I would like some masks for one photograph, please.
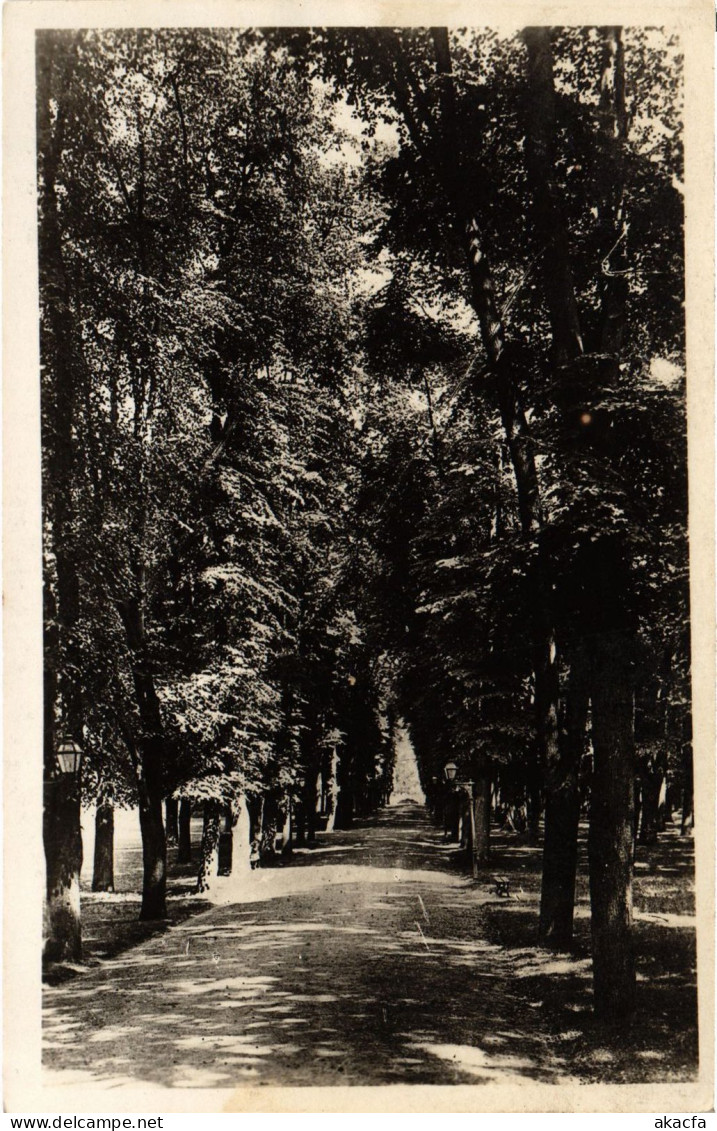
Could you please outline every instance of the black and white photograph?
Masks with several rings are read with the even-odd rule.
[[[289,1110],[320,1088],[334,1110],[352,1111],[352,1089],[391,1087],[393,1111],[434,1103],[458,1110],[601,1111],[601,1088],[618,1111],[713,1105],[713,593],[696,602],[710,575],[712,422],[711,189],[705,229],[692,179],[700,110],[685,100],[688,50],[705,10],[622,8],[622,23],[577,22],[523,6],[515,20],[477,6],[433,6],[433,22],[366,22],[360,7],[276,22],[240,5],[212,25],[209,5],[169,27],[158,3],[112,21],[112,2],[30,28],[33,121],[25,121],[25,204],[35,222],[14,262],[27,273],[26,364],[6,369],[6,582],[8,635],[23,600],[37,613],[6,662],[6,709],[23,715],[6,733],[6,867],[28,878],[6,892],[6,925],[20,898],[30,926],[7,929],[9,954],[37,968],[37,1082],[52,1110],[242,1111]],[[7,1111],[46,1110],[12,1060],[30,1053],[19,1038],[6,1076]],[[21,574],[11,524],[22,525],[33,565]],[[35,491],[36,518],[21,520],[14,491]],[[5,1029],[29,1023],[17,993]],[[18,386],[32,405],[25,423],[14,412]],[[711,116],[711,70],[704,71],[705,109]]]

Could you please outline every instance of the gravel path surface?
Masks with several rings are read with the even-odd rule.
[[[481,926],[487,903],[496,901],[487,882],[476,886],[452,866],[451,854],[418,806],[406,802],[347,832],[331,834],[318,848],[295,853],[290,865],[254,873],[233,893],[238,902],[217,906],[66,984],[46,990],[45,1065],[56,1082],[118,1085],[144,1082],[176,1087],[222,1088],[240,1084],[314,1085],[412,1083],[435,1084],[536,1081],[556,1083],[574,1079],[560,1044],[543,1032],[529,988],[509,951],[487,940]]]

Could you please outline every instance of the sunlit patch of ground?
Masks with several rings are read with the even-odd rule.
[[[418,806],[406,804],[323,840],[315,850],[298,853],[284,866],[255,873],[242,881],[241,903],[213,907],[66,984],[47,989],[46,1062],[55,1080],[80,1078],[115,1088],[119,1079],[180,1088],[231,1087],[241,1082],[291,1085],[416,1083],[450,1084],[600,1081],[660,1081],[692,1078],[695,1066],[694,932],[683,924],[690,911],[690,844],[670,837],[644,856],[646,880],[638,879],[639,1016],[627,1033],[612,1032],[592,1019],[585,878],[580,880],[576,944],[572,955],[558,956],[536,947],[539,851],[506,836],[496,836],[494,864],[477,883],[461,872],[456,846],[445,846]],[[516,899],[497,899],[490,877],[494,870],[513,876]],[[667,881],[652,863],[655,856],[674,862]],[[662,882],[670,884],[669,909],[661,907]]]

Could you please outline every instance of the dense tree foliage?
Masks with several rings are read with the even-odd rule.
[[[538,838],[544,817],[545,858],[540,937],[549,946],[571,943],[578,817],[589,797],[596,1005],[628,1012],[633,998],[630,887],[638,775],[643,840],[657,835],[667,778],[683,789],[686,810],[691,786],[680,117],[679,86],[661,80],[680,67],[679,45],[659,30],[527,29],[519,37],[474,30],[368,29],[45,33],[38,42],[38,111],[45,489],[47,774],[52,779],[58,733],[82,741],[84,799],[140,806],[145,861],[144,916],[164,915],[166,864],[163,800],[204,807],[205,835],[200,885],[206,884],[221,831],[244,812],[263,851],[368,813],[390,792],[395,720],[408,724],[428,802],[437,813],[447,803],[442,767],[451,759],[469,781],[473,868],[488,858],[491,815]]]

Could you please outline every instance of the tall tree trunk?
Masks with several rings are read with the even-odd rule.
[[[178,855],[177,862],[180,864],[186,864],[191,863],[192,854],[191,831],[191,802],[183,797],[179,804],[178,827]]]
[[[282,829],[282,855],[291,855],[292,850],[293,805],[291,800],[287,798],[284,821]],[[314,810],[312,826],[310,815],[308,827],[310,841],[315,840],[316,828],[316,815]]]
[[[472,870],[474,878],[479,875],[481,867],[488,863],[490,856],[490,820],[491,776],[489,762],[485,759],[479,759],[475,769],[475,778],[471,802],[473,810],[472,819]]]
[[[540,945],[562,950],[568,950],[572,944],[575,888],[577,867],[580,805],[579,772],[584,751],[589,700],[588,677],[585,653],[581,647],[575,650],[571,663],[565,710],[565,720],[561,735],[559,763],[552,768],[553,778],[547,784],[539,930]]]
[[[261,841],[263,826],[264,828],[264,814],[266,802],[265,794],[262,794],[258,799],[254,796],[248,806],[250,815],[251,822],[250,837],[251,841]]]
[[[331,757],[327,792],[328,814],[326,828],[326,832],[332,832],[335,827],[336,816],[340,791],[339,774],[340,757],[337,748],[333,747]]]
[[[535,547],[532,574],[533,647],[536,679],[536,711],[540,761],[546,766],[558,761],[557,722],[558,708],[557,647],[551,607],[551,572],[540,538],[543,522],[540,488],[531,433],[522,399],[521,387],[531,387],[533,360],[524,348],[505,341],[505,331],[497,305],[491,272],[463,171],[456,117],[454,85],[447,28],[433,28],[432,33],[436,57],[441,114],[444,185],[455,216],[463,228],[471,290],[471,302],[478,319],[487,361],[487,370],[496,393],[501,420],[514,474],[522,533]],[[556,357],[582,350],[576,307],[567,257],[567,239],[555,230],[549,236],[560,245],[548,251],[551,267],[549,306],[551,311]],[[536,227],[557,221],[555,194],[547,180],[547,163],[541,152],[555,127],[551,118],[544,119],[546,97],[550,102],[550,89],[541,91],[541,112],[532,119],[533,147],[532,175],[536,181]],[[549,70],[543,64],[535,72],[534,81],[552,83],[552,62],[548,54]],[[532,818],[532,834],[536,836],[536,791],[533,784],[529,808]],[[486,389],[478,387],[478,369],[473,392],[483,396]]]
[[[238,812],[234,828],[234,841],[233,874],[239,878],[251,872],[251,861],[250,857],[252,836],[252,822],[250,808],[246,795],[241,795],[238,800]]]
[[[572,717],[563,736],[558,731],[559,674],[551,605],[550,563],[542,560],[541,549],[534,583],[536,613],[544,619],[535,629],[539,645],[535,662],[537,723],[544,759],[545,789],[545,828],[539,937],[542,944],[562,948],[571,945],[579,810],[578,769],[589,699],[584,685],[569,692]],[[570,262],[568,233],[563,214],[560,191],[555,179],[557,124],[551,36],[549,27],[526,28],[523,33],[528,55],[526,114],[526,167],[533,203],[531,220],[540,255],[543,285],[552,331],[552,363],[559,381],[566,382],[569,365],[583,354],[583,344]]]
[[[178,844],[179,838],[178,820],[179,804],[178,799],[169,796],[165,801],[165,824],[167,843],[174,846]]]
[[[45,777],[43,835],[46,863],[46,901],[44,913],[44,958],[49,961],[81,957],[80,895],[79,880],[82,859],[80,781],[66,779],[57,773],[55,713],[59,704],[63,736],[79,742],[82,737],[82,711],[76,675],[81,666],[76,628],[81,607],[74,541],[76,534],[75,495],[75,447],[74,428],[79,370],[72,330],[72,293],[65,266],[57,188],[58,169],[64,143],[65,119],[64,100],[75,63],[72,51],[63,57],[63,73],[53,78],[55,40],[51,35],[37,40],[37,125],[38,171],[40,175],[39,270],[41,307],[40,350],[43,372],[43,422],[52,421],[52,428],[43,427],[43,443],[48,469],[43,485],[45,527],[55,563],[56,593],[51,593],[51,579],[45,575],[44,772]]]
[[[60,629],[54,597],[46,580],[45,587],[43,702],[44,754],[43,839],[46,868],[43,916],[43,962],[80,961],[82,954],[82,939],[80,909],[80,876],[82,861],[81,817],[79,783],[71,777],[60,775],[57,767],[55,721],[58,691],[57,667]]]
[[[140,603],[135,597],[117,602],[117,608],[125,630],[136,699],[142,730],[136,755],[137,782],[143,852],[143,888],[140,918],[146,920],[166,918],[166,838],[163,820],[164,772],[166,746],[159,702],[150,668],[145,637],[144,620]]]
[[[667,821],[667,787],[666,766],[661,772],[657,794],[656,803],[656,812],[655,827],[657,833],[664,832]]]
[[[637,775],[634,780],[633,825],[633,851],[635,851],[641,826],[642,814],[642,792],[640,779]]]
[[[80,819],[80,796],[79,783],[73,775],[60,775],[45,783],[43,834],[47,868],[46,875],[46,896],[44,910],[44,929],[43,962],[80,961],[82,956],[82,943],[80,913],[80,875],[82,863],[82,845]]]
[[[602,172],[602,195],[598,208],[602,253],[600,289],[601,297],[601,320],[598,345],[602,353],[617,354],[623,346],[626,323],[626,301],[628,293],[627,219],[625,207],[625,146],[629,125],[625,96],[624,50],[621,28],[611,26],[603,28],[600,89],[599,116],[604,142],[605,163]]]
[[[658,830],[659,804],[661,789],[664,779],[659,772],[647,769],[640,776],[642,801],[642,817],[639,834],[640,843],[650,845],[656,843]]]
[[[43,584],[43,774],[45,782],[51,782],[58,771],[56,756],[57,739],[56,730],[56,715],[59,693],[58,667],[59,659],[59,625],[56,599],[51,587],[49,578],[45,578]],[[45,803],[50,803],[50,799],[46,796]]]
[[[306,844],[307,824],[304,804],[298,803],[294,806],[293,817],[293,829],[296,846],[303,846]]]
[[[161,797],[143,790],[140,795],[139,814],[143,853],[143,886],[140,919],[146,921],[166,919],[166,843],[163,819]]]
[[[542,525],[538,479],[530,431],[520,397],[521,358],[514,346],[505,351],[505,332],[497,304],[492,277],[470,191],[463,169],[456,117],[454,83],[447,28],[432,28],[436,59],[441,110],[441,178],[463,241],[471,287],[471,303],[477,315],[489,370],[495,384],[501,418],[514,471],[523,533],[528,536],[537,535]],[[476,392],[483,396],[485,389],[476,387]]]
[[[595,1013],[610,1020],[631,1016],[635,1005],[635,973],[632,933],[632,871],[633,867],[634,711],[633,680],[625,638],[621,633],[606,633],[594,642],[594,674],[592,684],[592,724],[594,768],[591,790],[589,848],[594,997]]]
[[[352,771],[352,764],[349,753],[348,752],[339,760],[337,768],[338,780],[337,784],[338,788],[336,799],[336,809],[334,819],[334,828],[344,830],[350,828],[354,817],[355,809],[355,802],[354,785]]]
[[[217,876],[228,876],[232,874],[233,868],[233,860],[234,838],[233,834],[234,820],[231,808],[227,806],[221,816],[217,855]]]
[[[308,840],[310,845],[316,844],[317,834],[317,793],[315,787],[313,793],[306,797],[306,840]],[[290,825],[291,823],[291,808],[290,810]]]
[[[465,795],[461,792],[457,790],[458,804],[458,826],[457,839],[461,848],[467,851],[471,851],[472,837],[473,811],[470,803],[466,801]]]
[[[683,746],[683,778],[681,824],[681,835],[691,834],[694,828],[694,780],[693,765],[692,742],[686,742]]]
[[[526,768],[525,791],[527,840],[531,845],[537,845],[539,841],[540,820],[543,807],[542,786],[542,768],[540,756],[541,751],[539,741],[529,743],[526,753]]]
[[[583,347],[573,279],[569,261],[569,242],[560,199],[561,195],[556,182],[556,118],[551,33],[548,27],[525,28],[523,35],[528,54],[526,116],[526,168],[533,201],[532,222],[539,250],[544,292],[551,320],[553,363],[560,367],[583,353]]]
[[[95,833],[92,890],[98,892],[114,892],[114,807],[110,801],[101,801],[96,805],[95,822]]]
[[[460,812],[461,810],[459,796],[455,791],[452,790],[446,794],[444,813],[444,835],[446,839],[451,842],[458,842],[460,839]]]
[[[599,1016],[627,1018],[635,1009],[635,979],[632,931],[632,879],[634,844],[634,783],[635,779],[633,658],[636,628],[634,619],[627,551],[614,533],[594,542],[587,577],[593,585],[592,598],[600,619],[595,624],[595,655],[591,697],[594,758],[589,842],[595,1007]],[[600,109],[607,161],[604,180],[605,194],[599,206],[600,221],[605,233],[600,351],[613,355],[608,364],[608,380],[619,382],[618,353],[623,343],[627,298],[624,149],[628,128],[625,98],[624,54],[619,27],[604,30]],[[596,435],[596,452],[606,444]]]
[[[303,798],[302,798],[305,815],[308,843],[313,844],[316,840],[317,824],[318,791],[317,786],[318,772],[316,763],[312,763],[304,783]],[[289,802],[289,810],[292,804]]]
[[[204,801],[204,810],[203,829],[200,853],[200,864],[196,889],[199,894],[210,890],[213,878],[217,875],[218,861],[218,845],[219,841],[221,808],[217,801]]]

